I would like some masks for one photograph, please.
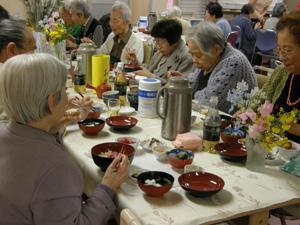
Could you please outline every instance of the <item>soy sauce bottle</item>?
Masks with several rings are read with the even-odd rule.
[[[210,153],[215,153],[215,151],[214,146],[219,143],[220,139],[220,133],[221,119],[218,110],[217,106],[218,104],[218,97],[216,96],[211,96],[209,109],[204,120],[203,133],[203,150]]]
[[[126,98],[127,82],[123,71],[124,63],[120,62],[119,62],[117,67],[115,80],[114,81],[114,90],[119,91],[119,95],[120,105],[123,106],[124,106],[126,102]]]

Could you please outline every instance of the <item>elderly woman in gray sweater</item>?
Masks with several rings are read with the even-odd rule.
[[[211,22],[205,21],[194,27],[192,31],[187,34],[188,47],[193,61],[197,67],[195,71],[189,74],[188,78],[192,83],[193,95],[196,100],[208,102],[211,96],[217,96],[219,100],[218,106],[219,110],[228,113],[231,104],[226,99],[228,91],[236,87],[237,83],[243,80],[248,84],[250,89],[257,85],[257,79],[253,68],[245,56],[239,51],[235,49],[229,44],[227,44],[222,31],[218,26]],[[167,76],[180,76],[182,73],[170,71]]]

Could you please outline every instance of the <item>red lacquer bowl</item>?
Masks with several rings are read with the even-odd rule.
[[[108,125],[114,129],[118,131],[122,131],[131,129],[133,127],[137,124],[138,120],[137,119],[133,117],[123,116],[117,116],[113,117],[110,117],[105,120]]]
[[[216,175],[210,173],[202,172],[189,172],[181,175],[178,179],[178,181],[181,187],[192,195],[196,197],[208,197],[219,192],[223,188],[225,184],[224,180]]]
[[[214,147],[218,155],[219,155],[224,159],[228,160],[229,161],[236,161],[234,162],[245,160],[247,157],[247,152],[245,146],[241,144],[234,142],[228,142],[226,143],[220,143],[216,145]]]
[[[101,119],[89,118],[88,118],[81,122],[78,122],[78,125],[79,127],[86,135],[95,136],[103,129],[105,125],[105,121]],[[84,124],[91,123],[93,122],[95,122],[99,123],[99,125],[93,126],[86,125]]]

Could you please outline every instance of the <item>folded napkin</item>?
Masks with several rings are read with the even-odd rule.
[[[300,177],[300,156],[296,157],[296,158],[292,160],[288,163],[283,166],[280,167],[280,169],[284,171]]]
[[[189,132],[187,133],[181,134],[177,134],[175,141],[173,141],[173,145],[179,148],[188,149],[195,149],[202,145],[202,139],[194,133],[193,132]]]

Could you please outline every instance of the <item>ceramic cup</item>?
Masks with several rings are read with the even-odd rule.
[[[200,167],[196,165],[192,164],[187,164],[189,165],[185,165],[184,168],[184,173],[191,172],[196,172],[200,171]]]

